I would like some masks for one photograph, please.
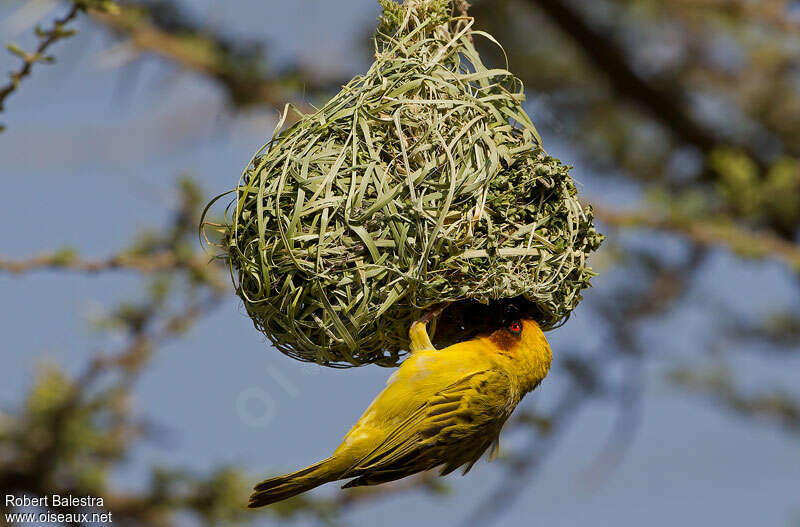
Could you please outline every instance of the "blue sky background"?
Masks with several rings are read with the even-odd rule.
[[[211,83],[155,59],[146,61],[136,78],[112,67],[117,57],[107,52],[114,42],[84,21],[82,34],[56,47],[57,65],[40,67],[10,99],[1,120],[9,127],[0,137],[0,255],[21,258],[62,246],[72,246],[88,257],[112,254],[125,246],[138,230],[165,224],[177,177],[184,172],[194,174],[210,194],[229,189],[252,154],[273,131],[275,111],[230,116],[219,91]],[[647,327],[644,335],[656,358],[648,363],[644,419],[623,464],[599,489],[588,489],[580,475],[602,447],[616,415],[614,405],[597,402],[586,407],[514,507],[507,511],[496,525],[576,525],[655,526],[691,525],[766,526],[800,525],[800,441],[769,425],[759,426],[671,388],[662,378],[666,368],[697,354],[713,335],[705,329],[719,316],[718,305],[752,317],[773,306],[798,306],[791,274],[778,264],[740,261],[721,251],[707,263],[682,308]],[[391,373],[377,366],[340,371],[299,364],[270,349],[252,326],[232,290],[226,302],[182,339],[163,347],[137,388],[136,410],[169,430],[162,442],[141,447],[118,477],[121,485],[137,487],[152,462],[207,469],[229,462],[248,467],[255,477],[296,468],[327,456]],[[141,294],[142,280],[125,272],[90,276],[44,271],[19,277],[0,273],[0,408],[12,408],[31,381],[38,361],[47,358],[75,371],[92,350],[109,346],[108,335],[92,334],[88,320],[121,299]],[[217,1],[186,1],[197,14],[229,32],[265,40],[274,65],[296,60],[334,72],[361,72],[369,64],[368,48],[364,43],[379,11],[374,0]],[[467,477],[449,476],[453,494],[437,500],[418,494],[402,494],[353,511],[344,518],[351,526],[457,525],[480,499],[495,487],[503,473],[482,461]],[[634,203],[640,193],[621,182],[594,177],[552,131],[554,117],[537,121],[537,97],[532,93],[530,108],[551,153],[576,165],[574,173],[587,196],[622,205]],[[748,385],[800,386],[800,360],[782,356],[767,360],[746,351],[734,358]],[[598,350],[604,346],[604,336],[584,305],[565,326],[549,335],[555,355],[574,346]],[[566,373],[556,368],[524,405],[553,405],[565,383]],[[0,2],[0,38],[30,45],[32,40],[9,17],[20,2]],[[256,396],[271,408],[272,418],[265,426],[246,417],[260,412],[246,403]],[[613,287],[620,277],[608,268],[595,281],[596,290]],[[643,240],[663,247],[666,254],[682,250],[672,239]],[[0,72],[16,64],[12,56],[0,55]],[[522,438],[512,432],[503,442],[513,445]],[[317,492],[337,493],[333,484]]]

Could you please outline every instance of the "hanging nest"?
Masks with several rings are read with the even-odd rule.
[[[487,316],[498,301],[514,301],[534,315],[546,330],[562,324],[581,299],[581,292],[594,274],[586,261],[603,240],[593,226],[591,209],[581,207],[567,166],[544,152],[537,130],[521,105],[524,98],[522,83],[507,70],[485,68],[472,42],[480,38],[500,46],[489,34],[473,29],[473,18],[454,15],[449,0],[416,0],[401,5],[382,0],[383,12],[375,41],[375,60],[367,73],[353,79],[321,109],[282,131],[286,111],[272,139],[254,157],[235,189],[223,245],[238,293],[254,323],[281,352],[298,359],[339,367],[376,363],[394,366],[407,348],[410,323],[435,304],[450,303],[432,339],[438,344],[450,343]]]

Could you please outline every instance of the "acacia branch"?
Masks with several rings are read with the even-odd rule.
[[[652,211],[630,212],[616,211],[601,205],[591,204],[596,217],[607,224],[618,228],[642,228],[659,230],[682,235],[702,246],[723,246],[744,257],[779,260],[800,273],[800,245],[767,231],[754,231],[741,226],[726,218],[692,218],[673,213],[667,214]]]
[[[90,274],[94,274],[110,271],[133,271],[145,274],[167,271],[174,271],[185,269],[203,275],[216,288],[225,288],[224,284],[216,270],[216,266],[209,264],[207,257],[200,255],[189,258],[181,258],[173,251],[167,250],[145,255],[122,253],[99,259],[83,259],[70,250],[63,250],[44,254],[23,260],[13,260],[0,257],[0,271],[15,274],[20,274],[46,270],[52,270],[71,271]]]
[[[42,270],[68,270],[89,273],[96,273],[114,270],[131,270],[146,273],[172,270],[186,266],[187,262],[179,260],[173,252],[166,251],[145,256],[119,254],[104,259],[90,260],[81,259],[68,250],[64,250],[40,255],[32,258],[16,261],[0,257],[0,270],[16,274]]]

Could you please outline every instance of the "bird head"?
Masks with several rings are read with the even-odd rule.
[[[533,389],[544,379],[548,372],[552,361],[552,353],[548,343],[539,325],[530,314],[520,310],[515,305],[510,305],[503,308],[489,332],[482,336],[494,347],[498,354],[512,360],[520,378],[529,390]]]
[[[488,322],[488,330],[485,336],[503,350],[512,350],[536,347],[546,343],[543,333],[539,325],[530,314],[521,310],[513,304],[509,304],[495,311],[495,319]]]

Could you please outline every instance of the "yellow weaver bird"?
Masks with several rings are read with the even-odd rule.
[[[265,506],[291,497],[332,481],[353,478],[343,488],[384,483],[441,466],[440,475],[446,475],[463,465],[465,474],[491,445],[493,456],[497,450],[500,430],[524,395],[537,387],[548,374],[552,358],[551,350],[538,324],[533,319],[501,316],[494,328],[469,340],[437,351],[431,343],[423,320],[413,323],[410,330],[410,355],[387,381],[387,386],[374,400],[330,457],[296,472],[268,479],[258,484],[250,498],[249,508]]]

